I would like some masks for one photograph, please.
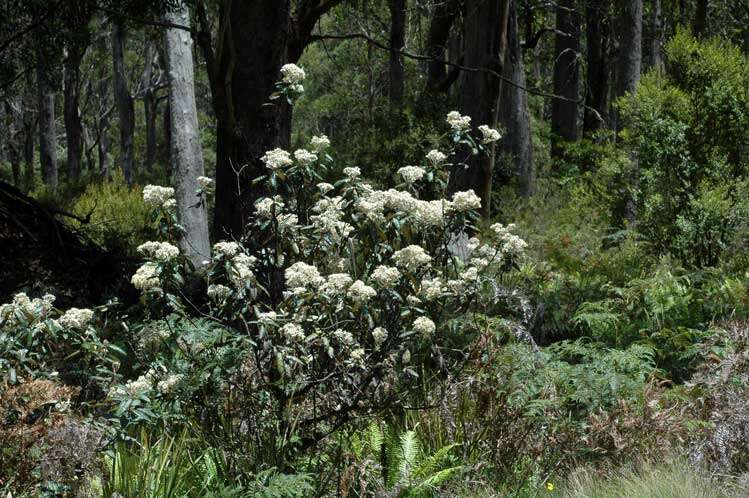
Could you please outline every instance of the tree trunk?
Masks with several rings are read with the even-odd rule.
[[[406,0],[389,0],[388,4],[391,16],[390,37],[389,72],[389,96],[391,103],[395,106],[400,105],[403,99],[405,80],[403,61],[403,56],[395,51],[404,49],[405,41],[406,15]]]
[[[192,42],[189,32],[177,29],[166,29],[164,39],[166,55],[166,66],[169,83],[170,118],[175,191],[180,222],[185,231],[181,243],[182,249],[195,267],[201,267],[210,257],[210,249],[206,208],[201,198],[196,195],[199,185],[196,178],[204,175],[204,170],[194,90],[194,73],[192,53]],[[181,3],[176,10],[165,14],[165,20],[170,23],[190,26],[188,7],[185,3]]]
[[[7,100],[4,101],[4,106],[6,129],[5,145],[7,158],[11,165],[14,186],[21,188],[22,177],[21,176],[21,144],[19,138],[21,134],[22,124],[19,116],[20,112],[20,99],[16,98],[14,104]]]
[[[554,65],[553,84],[554,94],[559,95],[565,99],[554,98],[552,102],[551,128],[552,134],[552,146],[551,151],[553,157],[560,157],[562,153],[561,142],[577,140],[578,135],[577,122],[579,91],[579,67],[578,60],[580,29],[579,17],[576,8],[575,0],[559,0],[556,10],[556,31],[554,50]]]
[[[615,97],[619,98],[635,90],[640,78],[642,55],[642,21],[643,5],[642,0],[619,0],[620,16],[617,24],[619,32],[618,37],[619,45]],[[618,116],[615,129],[619,130]]]
[[[133,100],[128,88],[124,56],[124,28],[120,20],[112,19],[112,47],[113,69],[113,80],[114,96],[118,112],[119,122],[121,155],[120,159],[124,178],[128,184],[132,184],[134,169],[133,147],[134,139],[134,109]]]
[[[486,69],[502,75],[507,43],[507,31],[509,11],[509,0],[466,0],[465,5],[464,34],[465,38],[465,66]],[[485,124],[496,128],[498,116],[499,99],[502,87],[500,79],[485,71],[471,71],[463,74],[459,100],[460,113],[471,117],[473,126]],[[494,147],[489,154],[473,155],[465,148],[459,151],[447,188],[450,193],[472,189],[482,199],[481,214],[484,219],[489,219],[491,212],[491,196]]]
[[[653,67],[658,71],[662,71],[664,67],[663,51],[665,42],[664,26],[663,21],[663,15],[660,0],[653,0],[653,28],[652,26],[653,32],[651,48],[651,62]]]
[[[141,79],[141,83],[143,90],[142,99],[143,99],[146,129],[146,149],[143,167],[145,171],[152,171],[156,159],[157,147],[157,124],[158,102],[156,96],[154,86],[153,75],[154,59],[156,55],[153,48],[153,44],[149,42],[146,48],[143,74]]]
[[[55,124],[55,94],[46,62],[40,51],[38,51],[39,60],[37,64],[37,82],[39,117],[39,140],[40,162],[43,180],[45,184],[54,190],[58,188],[58,167],[56,154],[57,146],[57,138]]]
[[[37,122],[30,110],[30,106],[26,105],[26,100],[32,97],[27,93],[22,100],[22,104],[23,144],[24,174],[24,190],[28,191],[34,186],[35,178],[34,164],[35,148],[35,139]]]
[[[99,172],[102,178],[109,180],[111,179],[111,170],[109,160],[109,150],[110,146],[109,135],[109,117],[110,113],[109,92],[109,78],[101,74],[97,90],[98,108],[98,112],[95,123],[97,139],[97,149],[99,165]]]
[[[707,18],[708,14],[708,4],[707,0],[696,0],[696,7],[693,28],[694,35],[699,38],[707,37],[707,26],[708,22]]]
[[[511,158],[516,166],[522,194],[527,197],[532,195],[535,186],[532,139],[527,96],[525,89],[526,83],[518,30],[517,7],[517,0],[510,0],[510,7],[507,32],[508,32],[507,52],[505,62],[504,75],[512,84],[505,82],[502,86],[502,94],[500,110],[500,122],[506,131],[502,139],[501,146],[503,153]]]
[[[458,0],[442,0],[436,3],[430,22],[427,38],[427,46],[426,53],[431,58],[427,66],[427,73],[426,92],[433,93],[444,91],[446,87],[448,74],[445,62],[445,51],[449,40],[452,27],[459,11]]]
[[[583,134],[588,137],[600,129],[606,126],[608,118],[609,77],[610,73],[609,62],[607,55],[607,48],[609,36],[609,27],[606,15],[607,7],[604,0],[589,0],[586,9],[587,61],[587,89],[585,101],[586,107],[584,111]]]
[[[168,98],[163,110],[162,123],[163,135],[164,143],[162,155],[164,159],[164,165],[166,178],[171,179],[173,171],[172,169],[171,152],[172,143],[171,130],[171,110]]]
[[[80,77],[80,64],[85,50],[76,43],[72,43],[68,48],[64,63],[64,119],[66,134],[68,175],[71,182],[76,182],[80,179],[83,145],[83,127],[79,107]]]

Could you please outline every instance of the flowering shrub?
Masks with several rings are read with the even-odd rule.
[[[138,248],[147,260],[132,279],[155,311],[161,302],[162,316],[154,316],[164,348],[160,351],[140,345],[147,371],[137,379],[112,390],[112,398],[131,408],[133,398],[195,413],[204,425],[229,423],[239,441],[254,435],[257,450],[270,448],[269,461],[282,462],[294,449],[308,448],[349,421],[405,400],[425,368],[448,367],[461,356],[448,353],[447,342],[460,337],[460,331],[445,324],[464,310],[490,306],[496,298],[490,283],[522,254],[525,243],[500,224],[493,225],[484,238],[473,237],[480,200],[473,191],[455,193],[451,198],[421,199],[421,192],[444,192],[448,154],[431,150],[421,165],[402,168],[403,189],[380,190],[365,182],[358,167],[346,167],[336,184],[320,183],[321,173],[332,166],[327,137],[314,137],[308,149],[269,151],[263,156],[268,173],[254,181],[266,183],[271,195],[257,200],[247,246],[236,240],[216,243],[210,263],[203,270],[207,298],[204,307],[181,297],[180,255],[177,248],[168,243],[150,242]],[[461,141],[470,137],[469,119],[452,112],[448,117]],[[295,84],[292,70],[279,85]],[[153,186],[147,192],[169,194]],[[168,196],[155,204],[168,204]]]

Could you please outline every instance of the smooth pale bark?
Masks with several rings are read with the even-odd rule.
[[[164,39],[166,55],[166,67],[169,84],[171,143],[171,152],[174,175],[175,194],[180,222],[184,230],[180,244],[183,251],[195,267],[199,267],[210,258],[210,250],[207,215],[204,202],[195,193],[200,187],[196,178],[204,175],[204,170],[194,90],[194,73],[192,53],[192,40],[188,31],[176,29],[166,29]],[[188,8],[184,2],[178,8],[164,15],[167,22],[186,26],[190,25]]]
[[[133,99],[128,88],[124,56],[124,28],[120,20],[112,19],[112,36],[113,82],[114,95],[119,121],[121,158],[120,159],[123,174],[127,184],[132,184],[134,169],[134,158],[133,154],[135,121]]]
[[[664,51],[665,38],[663,16],[661,5],[661,0],[653,0],[652,15],[652,32],[653,30],[651,45],[651,63],[654,68],[658,70],[663,70],[664,66],[663,49]]]
[[[562,152],[561,142],[575,141],[578,137],[578,125],[579,73],[579,64],[578,59],[580,32],[580,22],[575,0],[559,0],[556,10],[556,31],[554,49],[554,62],[553,85],[554,93],[564,99],[554,98],[552,102],[551,128],[552,134],[552,156],[559,157]]]
[[[389,8],[391,15],[390,38],[390,45],[391,51],[389,55],[389,97],[392,104],[397,105],[402,103],[404,92],[405,78],[403,62],[403,56],[396,51],[403,50],[405,44],[406,12],[406,0],[389,0]]]
[[[607,48],[609,37],[609,23],[606,14],[607,7],[606,0],[589,0],[586,9],[587,65],[587,90],[585,98],[586,107],[584,111],[583,130],[584,136],[589,136],[598,130],[606,126],[608,119],[610,67],[607,55]]]
[[[522,194],[527,197],[533,194],[535,187],[532,140],[527,94],[525,90],[526,82],[518,30],[517,9],[516,0],[511,0],[507,31],[508,35],[507,51],[505,62],[504,75],[512,84],[505,82],[502,86],[502,93],[500,109],[500,122],[505,131],[500,145],[503,153],[511,158],[516,168]]]
[[[465,66],[486,69],[502,75],[507,43],[507,29],[509,13],[509,0],[466,0],[465,5],[466,13],[464,29]],[[473,126],[485,125],[496,127],[498,119],[499,101],[502,87],[501,80],[487,71],[463,72],[459,98],[459,109],[461,113],[471,117]],[[491,197],[494,150],[492,145],[490,152],[479,155],[471,155],[467,147],[459,151],[449,180],[448,191],[450,193],[472,189],[481,199],[481,214],[484,219],[489,219],[491,212]]]
[[[66,136],[68,177],[71,181],[76,182],[80,178],[83,150],[83,127],[81,115],[79,110],[80,66],[83,55],[83,48],[74,43],[68,47],[64,63],[64,103],[63,107]]]
[[[39,51],[39,61],[37,65],[37,83],[39,122],[39,145],[41,170],[44,183],[53,190],[58,187],[58,166],[56,153],[57,149],[57,137],[55,125],[55,95],[53,86],[50,79],[44,59]]]
[[[143,167],[144,171],[151,171],[156,160],[157,146],[157,129],[158,101],[155,94],[154,69],[154,61],[156,54],[152,43],[149,42],[146,47],[144,59],[144,68],[141,80],[141,85],[143,89],[142,97],[144,108],[146,131],[146,149]]]

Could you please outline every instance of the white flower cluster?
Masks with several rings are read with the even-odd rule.
[[[368,301],[375,296],[377,293],[374,288],[370,287],[360,280],[356,280],[348,289],[347,295],[353,302],[358,303],[364,303]]]
[[[257,200],[255,206],[258,216],[268,219],[273,218],[274,214],[279,215],[282,211],[285,205],[280,195],[277,195],[273,197],[264,197]]]
[[[329,138],[325,135],[321,135],[317,136],[313,136],[310,143],[311,148],[316,152],[321,152],[328,148],[331,144]]]
[[[429,336],[433,334],[436,330],[436,326],[434,322],[430,319],[422,316],[416,319],[413,323],[413,330],[425,336]]]
[[[447,160],[447,156],[439,150],[433,149],[426,155],[426,159],[434,166],[438,166],[442,164]]]
[[[471,118],[470,116],[465,116],[461,115],[458,111],[452,111],[447,114],[446,119],[447,122],[451,127],[454,131],[464,131],[470,128]]]
[[[361,212],[369,219],[376,221],[383,221],[385,210],[392,210],[412,217],[416,225],[424,229],[442,226],[444,222],[444,214],[450,209],[450,203],[444,200],[425,201],[416,198],[406,191],[391,189],[386,191],[374,190],[369,191],[358,200],[356,207]]]
[[[147,185],[143,190],[143,199],[146,204],[150,206],[169,208],[173,207],[175,202],[173,198],[175,192],[173,188],[154,185]]]
[[[211,299],[218,302],[224,301],[231,293],[231,289],[228,287],[221,284],[210,284],[207,289],[207,296]]]
[[[318,157],[317,155],[305,149],[298,149],[294,152],[294,156],[298,163],[304,166],[309,165],[317,161]]]
[[[423,168],[416,166],[406,166],[399,169],[398,172],[404,179],[407,184],[411,184],[421,179],[425,176],[426,172]]]
[[[515,227],[514,223],[505,226],[500,223],[495,223],[490,227],[496,236],[500,247],[499,246],[500,251],[504,254],[515,256],[520,255],[527,246],[527,243],[521,238],[511,232]]]
[[[84,329],[93,317],[93,311],[89,309],[69,308],[58,320],[60,325],[65,328],[71,328]]]
[[[265,163],[267,168],[271,170],[275,170],[292,164],[293,162],[289,153],[289,152],[280,148],[275,148],[275,149],[268,151],[261,157],[261,161]]]
[[[240,245],[236,242],[230,241],[222,241],[214,244],[213,249],[213,253],[217,256],[221,256],[226,258],[230,258],[234,256],[239,253],[241,249]]]
[[[392,257],[397,266],[410,272],[413,272],[430,263],[432,258],[421,246],[415,245],[410,245],[395,252]]]
[[[339,295],[344,293],[350,287],[353,282],[352,277],[347,273],[335,273],[327,276],[325,283],[320,288],[321,292],[332,295]]]
[[[385,328],[381,327],[376,327],[372,332],[372,336],[376,346],[378,347],[382,345],[386,341],[388,337],[388,332]]]
[[[170,374],[157,383],[157,389],[163,394],[170,394],[183,378],[182,374]]]
[[[295,323],[286,323],[281,329],[281,331],[288,342],[299,342],[304,340],[305,336],[304,329],[299,325]]]
[[[56,297],[50,294],[46,294],[41,298],[30,299],[25,293],[18,293],[14,297],[12,302],[0,306],[0,328],[8,326],[11,327],[18,324],[18,315],[24,316],[28,321],[39,321],[44,320],[53,308],[53,304]]]
[[[333,243],[337,243],[347,238],[354,229],[354,227],[343,220],[345,213],[343,208],[344,202],[343,197],[338,196],[330,198],[324,198],[319,200],[312,209],[316,214],[309,217],[317,233],[329,237]]]
[[[180,253],[179,248],[167,242],[150,241],[138,246],[137,250],[146,257],[161,262],[167,262],[179,256]]]
[[[356,167],[347,167],[343,169],[343,174],[347,177],[352,180],[357,178],[361,176],[361,172],[360,168]]]
[[[306,77],[305,71],[300,67],[295,64],[290,63],[284,65],[280,70],[282,76],[282,80],[284,84],[291,85],[296,85],[302,83]]]
[[[212,185],[213,181],[210,177],[200,176],[196,179],[198,184],[201,189],[206,189]]]
[[[131,278],[131,282],[136,289],[146,292],[154,292],[159,293],[161,290],[161,285],[159,277],[160,273],[157,263],[152,261],[148,261],[142,265]]]
[[[439,277],[435,277],[431,279],[426,279],[421,282],[421,286],[420,293],[424,299],[428,301],[432,301],[442,296],[446,289],[442,281]]]
[[[291,289],[303,291],[307,288],[319,288],[326,280],[320,275],[319,271],[315,266],[302,262],[296,262],[285,270],[285,279],[287,287]]]
[[[324,195],[331,191],[335,188],[332,184],[326,182],[322,182],[317,184],[317,186],[321,193],[322,194]]]
[[[501,134],[497,130],[490,127],[486,125],[480,125],[478,128],[481,133],[482,133],[482,137],[481,142],[487,144],[495,142],[501,139]]]
[[[481,206],[481,200],[471,188],[470,190],[461,192],[454,193],[450,207],[450,209],[458,212],[462,212],[479,209]]]
[[[370,278],[383,288],[392,288],[397,284],[401,276],[400,272],[397,268],[380,265],[372,273]]]

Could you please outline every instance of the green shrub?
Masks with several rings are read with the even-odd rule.
[[[72,223],[83,230],[97,242],[110,249],[116,249],[129,251],[141,243],[153,236],[149,221],[150,208],[143,203],[142,190],[138,187],[128,187],[121,175],[117,171],[111,181],[100,181],[89,184],[85,191],[75,200],[72,206],[73,213],[82,218],[89,218],[89,223],[84,224],[74,221]]]

